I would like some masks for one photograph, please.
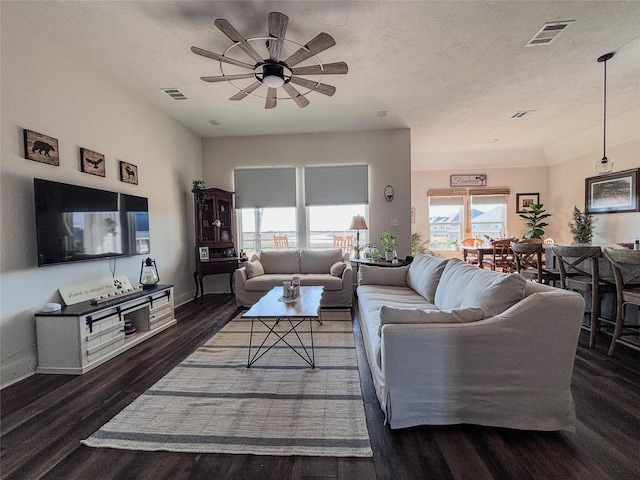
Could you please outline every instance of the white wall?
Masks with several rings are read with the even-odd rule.
[[[573,207],[577,206],[582,211],[585,207],[585,178],[596,176],[595,167],[595,162],[602,157],[602,150],[581,156],[550,166],[549,173],[550,211],[553,215],[554,237],[558,243],[570,244],[572,240],[568,225]],[[633,238],[640,237],[640,212],[629,212],[625,213],[609,213],[593,215],[596,220],[593,240],[593,244],[613,244],[621,242],[631,242]],[[621,171],[640,167],[640,139],[613,146],[607,146],[607,157],[614,160],[614,173]]]
[[[409,129],[396,130],[263,136],[215,138],[203,140],[203,173],[207,186],[233,190],[233,172],[234,168],[251,167],[291,166],[297,167],[340,164],[369,164],[369,238],[372,243],[379,244],[378,238],[381,231],[386,230],[398,235],[398,255],[402,257],[410,253],[410,135]],[[205,278],[205,291],[224,291],[226,280],[209,276]],[[392,202],[386,202],[383,196],[384,187],[388,184],[394,185],[395,197]],[[390,227],[391,219],[398,219],[399,226]]]
[[[2,2],[1,115],[0,272],[1,385],[5,386],[33,373],[37,364],[34,313],[46,302],[59,301],[58,287],[111,277],[108,260],[102,260],[62,266],[36,267],[36,257],[33,182],[34,177],[149,197],[151,243],[151,255],[157,262],[162,283],[174,283],[177,303],[190,299],[194,292],[193,215],[191,181],[202,176],[201,164],[202,154],[200,138],[139,98],[114,80],[72,45],[55,44],[43,33],[33,29],[27,20],[13,14],[10,3]],[[29,129],[59,139],[60,167],[23,159],[22,129]],[[106,158],[106,178],[82,173],[79,168],[79,147],[84,147],[104,154]],[[137,284],[142,256],[117,259],[117,275],[126,275],[133,284]],[[138,165],[139,186],[119,182],[118,159]]]

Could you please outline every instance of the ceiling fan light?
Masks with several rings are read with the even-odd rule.
[[[279,76],[275,75],[269,75],[263,77],[262,82],[265,85],[270,88],[278,88],[283,86],[285,82],[283,78]]]

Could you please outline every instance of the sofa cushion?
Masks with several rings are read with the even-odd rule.
[[[342,251],[339,249],[333,249],[329,250],[302,250],[300,253],[300,272],[306,274],[306,273],[321,274],[328,274],[333,264],[342,260]]]
[[[265,274],[291,274],[291,275],[300,273],[300,252],[297,250],[293,250],[289,251],[262,251],[259,258],[263,266]]]
[[[346,264],[342,261],[340,261],[333,264],[330,269],[330,274],[337,277],[342,277],[342,275],[346,267]]]
[[[407,277],[408,266],[396,267],[381,267],[361,265],[358,270],[358,285],[377,285],[400,286],[407,286],[406,276]]]
[[[257,276],[264,275],[264,269],[260,260],[256,259],[253,261],[245,262],[244,265],[247,274],[247,278],[251,279]]]
[[[487,317],[498,315],[506,310],[524,298],[524,294],[526,283],[525,279],[522,275],[503,273],[482,269],[457,259],[451,259],[447,264],[441,277],[436,291],[434,304],[438,309],[443,310],[471,307],[478,307],[483,309]]]
[[[390,324],[416,324],[439,323],[466,323],[478,321],[485,318],[484,311],[480,308],[465,308],[449,310],[429,310],[406,308],[400,308],[383,305],[380,310],[380,324],[377,335],[381,335],[383,325]]]
[[[425,253],[418,253],[410,265],[407,274],[407,284],[428,301],[433,303],[437,287],[448,260],[432,256]]]

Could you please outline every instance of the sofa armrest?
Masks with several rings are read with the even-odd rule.
[[[233,275],[234,275],[234,280],[236,292],[238,289],[243,290],[244,290],[244,284],[248,279],[246,268],[244,266],[237,269],[236,269]]]

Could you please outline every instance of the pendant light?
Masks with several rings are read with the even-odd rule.
[[[597,61],[604,64],[604,90],[603,113],[603,156],[601,160],[596,161],[596,171],[598,175],[608,174],[612,172],[614,162],[606,157],[606,104],[607,82],[606,84],[607,76],[607,61],[611,59],[614,55],[614,51],[603,55],[598,58]]]

